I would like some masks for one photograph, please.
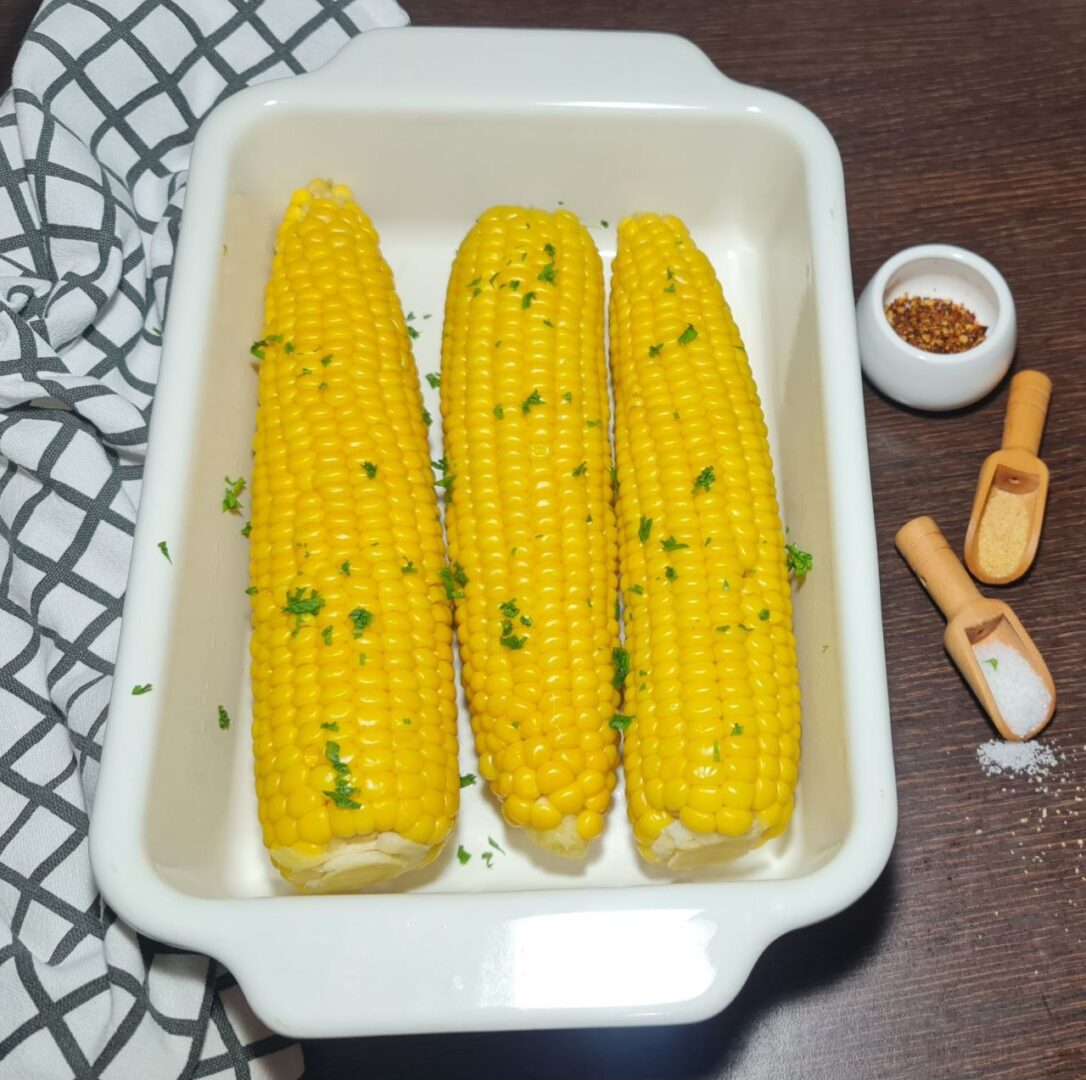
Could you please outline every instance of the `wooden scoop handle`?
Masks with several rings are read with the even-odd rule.
[[[912,520],[901,528],[895,538],[896,546],[924,587],[934,599],[948,620],[952,619],[966,604],[979,598],[980,594],[933,519],[925,515]]]
[[[1035,456],[1039,451],[1052,389],[1051,380],[1040,371],[1026,370],[1015,375],[1011,384],[1001,446],[1005,449],[1022,448]]]

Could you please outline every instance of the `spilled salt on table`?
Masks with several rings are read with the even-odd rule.
[[[977,757],[983,771],[989,776],[1008,774],[1038,780],[1047,777],[1058,761],[1052,749],[1039,741],[1021,742],[1008,742],[993,740],[977,747]]]
[[[986,641],[974,646],[974,653],[1005,723],[1014,734],[1023,737],[1029,735],[1046,719],[1053,697],[1042,680],[1026,658],[1014,647],[1000,642]]]

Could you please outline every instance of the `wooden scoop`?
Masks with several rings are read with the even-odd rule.
[[[946,649],[1002,736],[1007,740],[1020,741],[1034,737],[1046,727],[1055,709],[1055,688],[1047,666],[1018,618],[1005,602],[986,598],[982,596],[949,546],[934,520],[927,516],[914,519],[901,528],[895,539],[896,546],[948,620],[944,635]],[[1003,646],[1017,651],[1039,679],[1050,698],[1044,716],[1024,730],[1022,721],[1003,715],[976,650],[983,646]]]
[[[964,554],[966,564],[976,578],[988,584],[1001,585],[1013,582],[1026,573],[1034,560],[1042,527],[1049,484],[1049,469],[1037,456],[1040,445],[1051,393],[1051,380],[1041,372],[1029,370],[1017,373],[1011,384],[1001,449],[990,455],[983,464],[966,536]]]

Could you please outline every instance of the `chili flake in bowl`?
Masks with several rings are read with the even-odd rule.
[[[985,339],[987,328],[979,323],[976,315],[966,307],[951,300],[905,295],[895,298],[885,309],[886,318],[897,334],[910,345],[928,352],[939,354],[950,354],[963,352],[979,344]]]
[[[1016,313],[1013,299],[1004,277],[985,258],[953,245],[924,245],[903,250],[883,264],[865,288],[857,304],[857,326],[863,371],[872,383],[887,396],[904,405],[929,411],[943,411],[966,406],[986,395],[998,384],[1010,366],[1016,343]]]

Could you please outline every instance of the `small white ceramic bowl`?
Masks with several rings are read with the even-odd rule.
[[[980,399],[997,385],[1011,365],[1017,334],[1015,304],[1005,279],[989,261],[966,249],[952,245],[932,244],[903,249],[882,265],[866,286],[857,304],[858,337],[863,371],[879,390],[903,405],[930,411],[944,411],[966,406]],[[958,354],[936,354],[911,346],[896,333],[886,318],[885,309],[896,298],[905,295],[951,300],[970,309],[987,329],[986,339],[973,348]]]

